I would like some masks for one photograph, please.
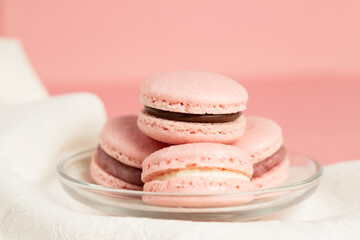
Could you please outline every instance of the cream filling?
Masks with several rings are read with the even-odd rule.
[[[183,169],[185,170],[172,171],[168,173],[165,173],[154,178],[152,179],[155,180],[165,180],[169,178],[178,177],[205,177],[224,178],[228,178],[242,180],[248,182],[250,182],[250,178],[241,173],[227,170],[215,169]]]

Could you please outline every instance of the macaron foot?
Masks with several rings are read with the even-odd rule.
[[[242,192],[250,191],[252,186],[248,183],[234,179],[221,178],[203,177],[176,177],[161,181],[154,181],[144,184],[144,192],[156,192],[167,193],[167,195],[159,196],[143,195],[143,201],[149,204],[154,205],[172,207],[203,208],[210,207],[221,207],[245,204],[248,203],[254,199],[253,195],[245,194]],[[171,194],[177,194],[181,193],[183,195],[181,196]],[[207,194],[202,196],[201,194]]]

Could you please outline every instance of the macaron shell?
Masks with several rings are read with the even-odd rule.
[[[153,75],[144,81],[141,86],[141,101],[144,105],[155,108],[170,111],[177,112],[201,114],[209,113],[218,114],[238,112],[245,110],[248,97],[247,92],[243,86],[237,82],[227,77],[213,73],[197,71],[178,71]]]
[[[178,144],[202,142],[228,143],[232,143],[237,140],[243,135],[245,128],[246,120],[244,116],[240,116],[237,120],[225,123],[199,123],[175,121],[158,118],[141,111],[139,114],[137,123],[140,130],[145,134],[159,141],[171,144]]]
[[[150,204],[155,205],[174,207],[215,207],[235,205],[248,203],[253,200],[253,195],[237,195],[236,193],[249,191],[253,190],[251,184],[247,182],[235,179],[203,177],[175,177],[160,181],[152,181],[144,185],[144,191],[151,192],[156,192],[174,194],[172,193],[181,194],[214,194],[217,196],[171,196],[167,195],[163,196],[151,196],[147,195],[143,196],[143,201]],[[219,195],[224,193],[233,193],[236,195],[227,195],[219,196]]]
[[[288,157],[287,158],[267,172],[260,176],[255,178],[252,178],[251,181],[254,190],[258,190],[262,189],[269,188],[277,187],[281,185],[287,180],[289,173],[290,165],[290,161]]]
[[[115,188],[125,189],[134,190],[142,190],[142,187],[128,183],[118,178],[117,178],[101,169],[95,161],[96,160],[92,159],[90,165],[90,174],[93,179],[97,184],[108,187]]]
[[[243,134],[240,139],[233,143],[232,145],[240,148],[249,153],[252,158],[254,163],[259,162],[269,157],[279,150],[283,143],[283,139],[281,127],[277,123],[270,119],[262,117],[247,116],[246,120],[247,119],[244,133]]]
[[[99,143],[102,149],[109,155],[127,165],[139,168],[141,168],[141,164],[144,159],[153,152],[165,147],[169,145],[157,141],[145,135],[138,129],[137,124],[137,116],[124,116],[111,119],[105,124],[103,128],[99,139]]]
[[[181,169],[199,169],[199,168],[228,170],[241,173],[250,178],[252,174],[253,170],[251,157],[245,152],[238,148],[228,145],[213,143],[193,143],[189,144],[171,146],[155,152],[145,159],[142,166],[143,167],[142,178],[143,182],[147,183],[155,177],[168,172]]]

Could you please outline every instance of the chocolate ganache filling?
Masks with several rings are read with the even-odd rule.
[[[143,182],[141,180],[141,174],[142,170],[131,166],[126,165],[110,156],[103,150],[99,147],[96,153],[96,155],[95,160],[100,167],[106,172],[124,181],[135,185],[142,186],[143,186]]]
[[[260,176],[264,174],[270,170],[274,167],[278,165],[283,161],[286,159],[286,155],[287,155],[286,149],[282,146],[278,151],[271,156],[267,158],[266,159],[254,164],[253,167],[253,173],[252,178],[255,178]]]
[[[179,121],[186,122],[207,123],[219,123],[230,122],[235,120],[240,117],[242,112],[231,113],[227,114],[194,114],[184,113],[172,112],[153,108],[146,106],[144,106],[144,108],[145,112],[156,117],[169,120]]]

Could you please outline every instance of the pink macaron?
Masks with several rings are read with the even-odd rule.
[[[137,123],[140,130],[147,135],[159,141],[174,144],[201,142],[206,142],[229,143],[236,141],[243,133],[246,120],[241,114],[246,108],[248,96],[247,92],[243,86],[237,82],[227,77],[213,73],[197,71],[179,71],[154,75],[145,80],[141,86],[141,101],[144,105],[144,109],[139,114]]]
[[[251,182],[254,186],[254,189],[259,189],[275,187],[284,183],[288,177],[290,164],[286,150],[283,145],[283,140],[282,129],[277,123],[270,119],[262,117],[249,117],[248,115],[245,131],[242,137],[232,145],[240,148],[248,153],[252,157],[254,165],[253,168],[253,173]]]
[[[168,146],[168,145],[157,141],[150,138],[138,130],[136,122],[138,118],[135,116],[123,116],[110,119],[104,126],[100,135],[99,146],[96,152],[94,153],[90,167],[91,176],[94,180],[98,184],[110,187],[137,190],[141,190],[143,185],[141,178],[141,165],[144,159],[153,152]]]
[[[142,198],[145,202],[156,205],[182,207],[199,207],[222,206],[244,203],[248,202],[252,200],[252,196],[226,195],[219,196],[219,194],[239,193],[252,190],[250,180],[253,171],[252,160],[249,154],[238,148],[233,146],[216,143],[191,143],[187,144],[177,145],[162,149],[153,153],[146,158],[143,163],[142,181],[145,182],[144,191],[170,194],[163,196],[154,196],[146,195]],[[191,196],[199,194],[213,194],[216,196]],[[169,196],[172,194],[188,194],[188,196]]]

